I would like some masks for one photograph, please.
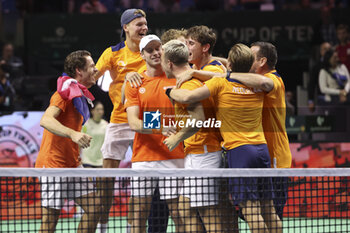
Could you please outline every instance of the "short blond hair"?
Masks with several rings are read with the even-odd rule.
[[[141,9],[137,9],[136,11],[135,9],[134,15],[140,14],[144,17],[146,17],[146,13]]]
[[[164,32],[161,37],[162,44],[165,44],[171,40],[175,40],[182,36],[185,38],[187,33],[187,30],[182,28],[183,29],[170,29]]]
[[[230,67],[231,71],[236,72],[249,72],[252,65],[254,61],[254,56],[250,48],[244,44],[238,43],[233,46],[230,50],[228,56],[228,62],[230,63]]]
[[[165,58],[166,59],[178,66],[184,65],[188,63],[189,52],[187,46],[182,42],[178,40],[170,40],[170,41],[163,45],[163,55]]]

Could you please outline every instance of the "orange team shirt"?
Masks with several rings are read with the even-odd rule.
[[[168,79],[165,74],[158,77],[148,77],[145,73],[141,73],[144,78],[141,86],[137,88],[132,88],[128,82],[125,89],[125,108],[133,106],[139,106],[140,114],[139,119],[143,120],[143,113],[147,111],[159,111],[161,114],[160,121],[163,126],[163,119],[167,126],[170,119],[173,122],[175,113],[174,108],[168,97],[165,93],[166,88],[176,87],[176,79]],[[180,143],[171,153],[163,142],[166,137],[161,134],[144,134],[136,132],[133,144],[133,149],[132,162],[157,161],[175,159],[184,159],[183,143]]]
[[[275,69],[263,75],[273,80],[274,84],[274,88],[270,92],[266,93],[264,98],[263,119],[263,125],[264,133],[267,143],[269,151],[271,158],[271,162],[273,167],[282,168],[290,168],[292,161],[292,157],[289,145],[289,142],[285,126],[286,111],[285,98],[285,87],[282,79]]]
[[[231,82],[224,78],[215,77],[205,82],[205,84],[208,88],[210,92],[210,96],[212,96],[216,104],[217,110],[216,118],[221,121],[221,126],[220,131],[224,141],[223,146],[225,149],[230,150],[243,145],[252,144],[265,144],[266,142],[262,126],[262,111],[264,95],[263,91],[251,88],[249,88],[238,82]]]
[[[75,143],[69,138],[56,135],[45,129],[44,130],[40,150],[36,161],[35,168],[75,168],[80,165],[79,150],[79,146]],[[61,112],[56,119],[63,125],[76,131],[80,132],[82,127],[83,119],[82,115],[76,109],[71,101],[63,100],[59,93],[56,91],[51,98],[50,102],[50,106],[55,106],[59,108]]]
[[[221,150],[220,141],[221,143],[221,137],[220,133],[219,128],[211,128],[209,129],[201,128],[197,133],[188,138],[184,140],[185,148],[185,154],[203,154],[207,152],[215,152]],[[212,118],[211,119],[215,120],[216,116],[215,114],[216,110],[214,101],[212,97],[210,97],[202,101],[201,102],[204,110],[205,120]],[[175,104],[175,110],[176,116],[178,121],[182,119],[186,123],[188,113],[187,108],[188,104],[181,104],[177,102]],[[196,79],[192,79],[182,84],[180,88],[181,89],[193,90],[204,85],[202,82]]]
[[[227,71],[224,65],[220,62],[214,59],[210,61],[205,65],[200,68],[200,70],[213,72],[216,73],[225,73]]]
[[[110,122],[113,123],[127,123],[127,116],[122,103],[121,102],[121,91],[124,80],[125,75],[129,72],[141,72],[146,70],[146,66],[145,62],[140,55],[140,51],[134,52],[130,50],[125,42],[121,42],[115,46],[110,47],[105,50],[99,59],[96,65],[97,69],[102,73],[108,70],[110,73],[112,80],[113,80],[109,88],[109,95],[114,107],[111,115]]]

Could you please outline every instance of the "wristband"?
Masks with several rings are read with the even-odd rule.
[[[167,88],[165,94],[166,92],[166,95],[170,98],[171,98],[170,95],[171,92],[173,88]]]

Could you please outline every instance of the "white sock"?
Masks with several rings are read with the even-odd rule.
[[[108,223],[103,224],[99,223],[98,222],[97,229],[97,233],[107,233]]]

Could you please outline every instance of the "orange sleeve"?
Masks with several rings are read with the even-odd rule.
[[[128,82],[125,88],[125,103],[124,105],[125,109],[132,106],[139,106],[139,102],[138,95],[139,88],[132,88]]]
[[[181,85],[180,89],[193,90],[198,88],[204,85],[203,84],[201,81],[200,81],[196,79],[192,79],[186,82]],[[181,108],[186,109],[188,105],[189,104],[186,104],[176,103],[178,107],[183,107]]]
[[[65,112],[67,105],[67,101],[63,100],[59,93],[57,92],[55,92],[51,98],[50,101],[50,106],[54,106],[58,107],[61,111]]]
[[[215,96],[220,92],[221,88],[224,84],[223,85],[223,81],[226,81],[223,78],[215,77],[205,82],[205,84],[208,88],[210,92],[210,96]]]
[[[96,67],[102,74],[105,73],[106,70],[110,70],[112,69],[112,65],[111,61],[112,53],[111,47],[110,47],[106,49],[105,50],[100,57],[97,62]]]
[[[269,92],[266,94],[270,97],[280,98],[278,97],[279,89],[280,91],[282,87],[284,89],[283,81],[282,83],[281,80],[277,77],[270,74],[265,74],[264,76],[269,78],[273,81],[274,85],[273,89]]]

